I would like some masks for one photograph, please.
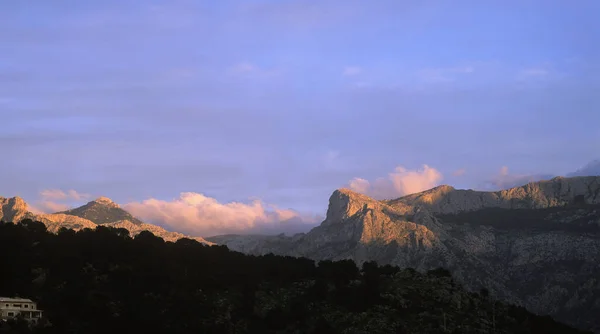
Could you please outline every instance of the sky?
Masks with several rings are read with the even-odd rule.
[[[190,234],[205,235],[224,233],[271,233],[303,231],[319,223],[326,211],[329,197],[336,188],[345,187],[379,198],[392,198],[447,183],[458,188],[490,190],[574,172],[600,156],[600,25],[600,2],[594,0],[566,1],[487,1],[279,0],[252,1],[4,0],[0,2],[0,197],[22,196],[38,211],[51,212],[81,204],[100,195],[109,197],[144,220]]]

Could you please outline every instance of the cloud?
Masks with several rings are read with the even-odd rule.
[[[465,66],[463,67],[435,68],[426,68],[419,71],[417,73],[418,78],[422,81],[433,83],[450,82],[454,81],[457,75],[463,75],[473,73],[475,69],[471,66]]]
[[[303,215],[295,211],[287,209],[281,209],[273,205],[266,204],[259,200],[254,200],[249,204],[236,202],[221,204],[215,199],[199,193],[189,192],[180,193],[180,197],[171,201],[166,201],[152,198],[144,201],[127,203],[122,207],[143,221],[160,225],[173,230],[199,236],[209,236],[234,233],[261,233],[265,234],[305,232],[321,221],[322,217]]]
[[[9,102],[13,101],[13,99],[8,97],[4,97],[0,96],[0,104],[6,104],[11,103]]]
[[[333,169],[334,168],[339,164],[340,152],[335,150],[328,150],[324,155],[322,159],[324,167],[329,169]]]
[[[63,203],[50,201],[46,201],[42,200],[43,201],[38,201],[33,204],[28,204],[28,210],[35,214],[43,214],[59,212],[68,210],[72,207],[68,205]]]
[[[241,62],[230,67],[229,70],[230,73],[244,73],[253,72],[258,70],[257,66],[247,62]]]
[[[90,194],[80,193],[75,190],[69,190],[65,192],[59,189],[49,189],[40,191],[40,197],[44,200],[73,200],[78,201],[88,199],[92,196]]]
[[[523,77],[536,77],[545,76],[549,74],[548,70],[539,68],[532,68],[528,69],[525,69],[520,72],[520,75]]]
[[[377,199],[387,199],[394,198],[426,190],[437,186],[444,176],[437,170],[427,165],[423,165],[421,169],[415,170],[409,170],[399,165],[392,173],[389,173],[387,178],[379,178],[372,182],[362,178],[354,178],[349,183],[349,188],[357,192],[362,193]]]
[[[65,191],[58,189],[47,189],[39,192],[39,199],[29,206],[30,211],[37,214],[46,213],[53,213],[67,210],[73,207],[72,203],[84,201],[91,198],[91,194],[81,193],[73,189]]]
[[[349,66],[344,68],[343,73],[344,76],[353,76],[362,73],[362,69],[361,67],[353,66]]]
[[[548,78],[554,77],[559,74],[553,64],[549,62],[545,62],[536,66],[520,69],[517,73],[517,80],[523,81],[524,80],[530,80]]]
[[[226,73],[231,76],[247,76],[249,75],[263,77],[272,77],[276,76],[280,74],[280,70],[276,69],[269,69],[263,68],[253,63],[244,61],[245,62],[240,62],[231,66],[227,68]]]
[[[352,85],[353,88],[359,89],[368,88],[373,86],[370,82],[366,81],[357,81],[359,82],[354,82]]]
[[[574,172],[570,173],[567,174],[568,177],[581,176],[600,176],[600,160],[594,160]]]
[[[504,166],[500,169],[499,173],[490,180],[483,186],[488,190],[498,190],[507,189],[524,185],[528,183],[533,182],[550,179],[556,175],[546,174],[510,174],[508,166]]]
[[[458,177],[465,175],[466,171],[466,169],[462,168],[457,170],[452,173],[453,176]]]

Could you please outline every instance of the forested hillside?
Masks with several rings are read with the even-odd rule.
[[[327,261],[316,263],[309,259],[275,256],[249,256],[230,251],[224,246],[207,246],[187,238],[169,243],[145,231],[130,239],[127,230],[100,226],[94,230],[87,229],[77,232],[63,228],[58,234],[48,233],[43,223],[24,221],[19,224],[0,223],[0,295],[26,297],[37,301],[45,313],[46,325],[31,329],[13,322],[0,325],[2,333],[108,333],[112,332],[155,333],[581,333],[546,317],[535,316],[524,309],[491,300],[484,289],[479,293],[467,292],[454,282],[446,270],[438,269],[425,273],[367,262],[359,269],[352,261]]]

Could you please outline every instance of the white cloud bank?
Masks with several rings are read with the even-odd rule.
[[[323,217],[304,215],[290,209],[280,209],[273,205],[266,204],[259,200],[255,200],[248,204],[236,202],[222,204],[215,199],[199,193],[186,192],[181,194],[179,198],[169,201],[150,199],[139,202],[134,202],[123,205],[124,209],[145,222],[161,225],[169,229],[197,236],[205,237],[222,234],[248,234],[255,233],[268,234],[285,233],[290,234],[307,231],[321,221]]]
[[[395,198],[429,189],[439,185],[441,180],[443,179],[443,175],[437,170],[427,165],[423,165],[421,169],[413,170],[409,170],[401,166],[396,167],[394,171],[388,174],[387,178],[379,178],[372,182],[361,178],[354,178],[349,183],[349,188],[355,191],[372,197],[376,199],[390,199]]]

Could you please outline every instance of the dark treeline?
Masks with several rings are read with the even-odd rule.
[[[408,269],[365,263],[360,270],[352,261],[324,262],[317,263],[309,259],[275,256],[249,256],[230,251],[224,246],[207,246],[185,238],[172,244],[145,231],[131,239],[127,230],[102,227],[78,231],[63,229],[57,234],[48,233],[42,223],[25,221],[18,224],[0,223],[0,295],[10,297],[18,296],[35,300],[49,323],[29,329],[21,323],[10,322],[0,325],[0,333],[109,333],[113,332],[148,333],[478,333],[580,333],[547,317],[536,316],[521,308],[490,300],[486,293],[469,293],[456,284],[445,269],[437,269],[425,274]]]

